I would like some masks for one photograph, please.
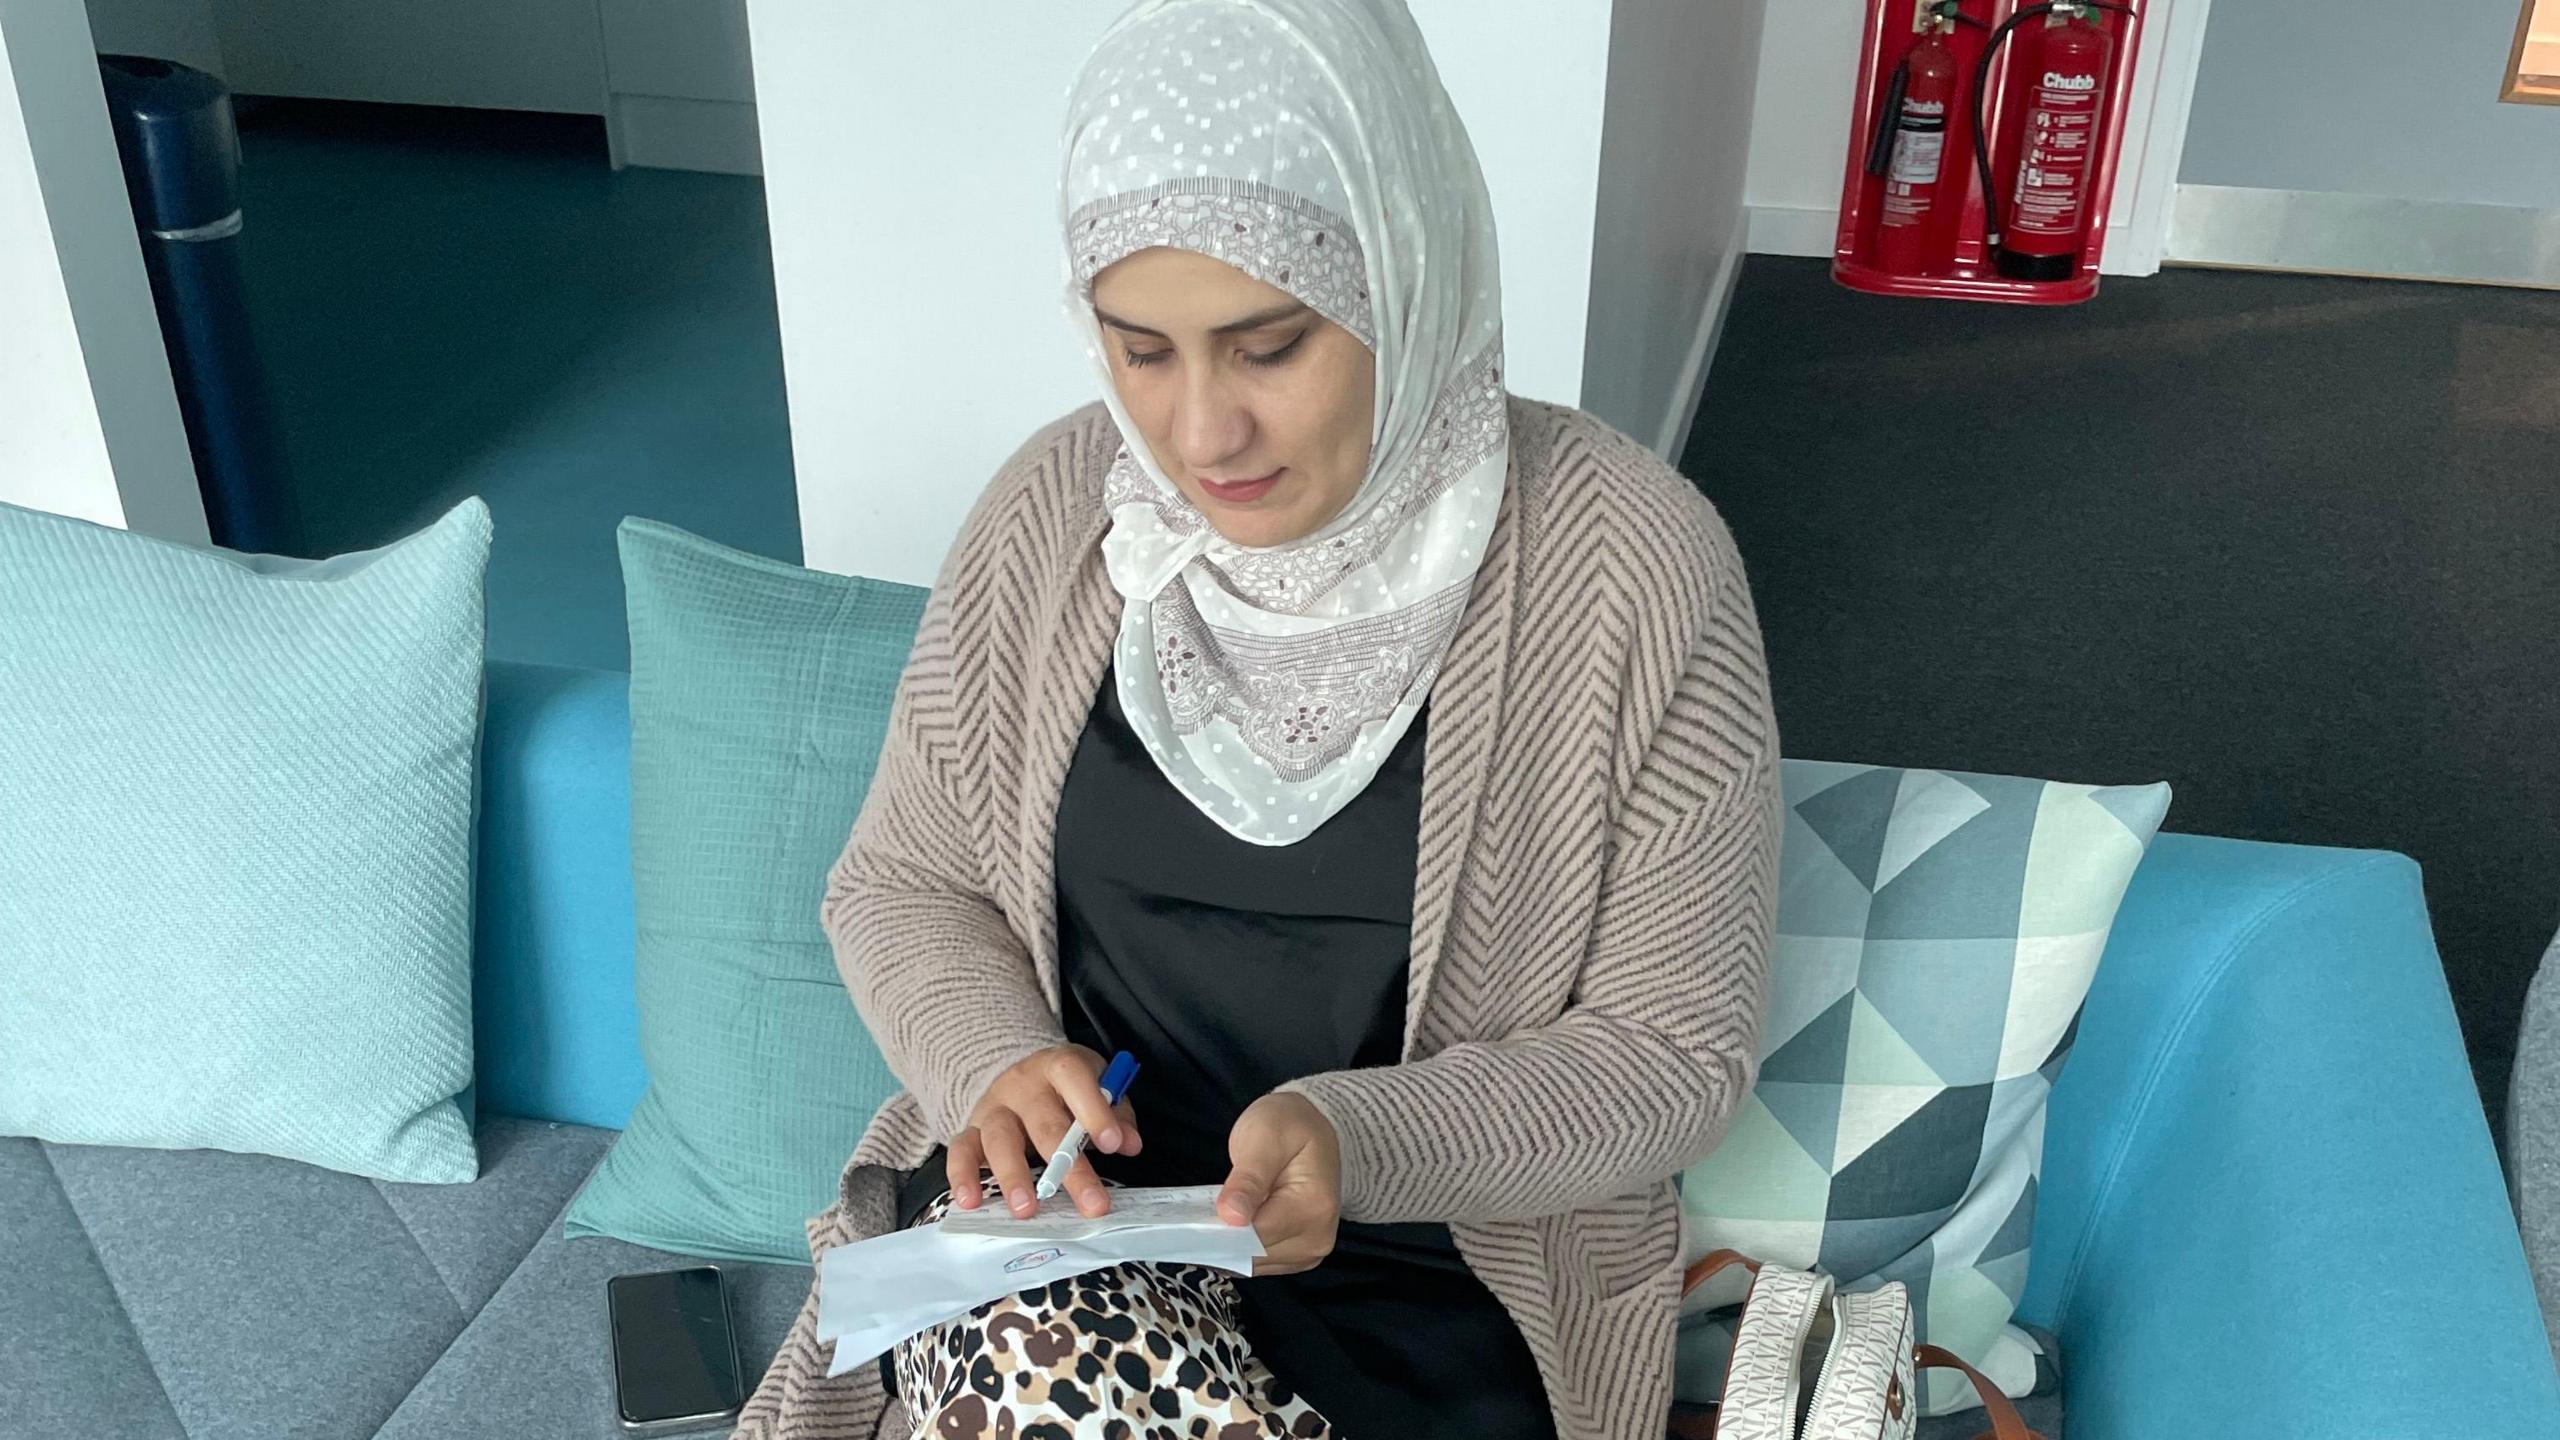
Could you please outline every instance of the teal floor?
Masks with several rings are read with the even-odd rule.
[[[609,167],[598,121],[404,108],[247,101],[243,106],[244,263],[253,329],[279,410],[304,555],[371,548],[414,530],[469,494],[486,499],[497,529],[488,590],[492,656],[607,669],[628,664],[614,528],[625,514],[657,518],[739,548],[797,562],[801,552],[762,190],[755,178]]]

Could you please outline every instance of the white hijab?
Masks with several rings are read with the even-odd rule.
[[[1124,603],[1115,665],[1123,710],[1165,774],[1206,816],[1247,842],[1282,846],[1304,838],[1361,793],[1422,709],[1485,551],[1509,468],[1496,239],[1489,199],[1472,147],[1403,0],[1140,0],[1104,34],[1069,95],[1060,204],[1067,245],[1067,311],[1085,342],[1124,442],[1106,482],[1105,566]],[[1095,273],[1136,250],[1161,244],[1204,253],[1290,294],[1360,338],[1376,355],[1375,423],[1369,467],[1353,500],[1317,533],[1282,545],[1248,548],[1223,539],[1160,471],[1117,395],[1090,293]]]

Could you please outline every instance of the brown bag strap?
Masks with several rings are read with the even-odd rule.
[[[1712,1277],[1737,1264],[1757,1276],[1760,1263],[1732,1249],[1719,1249],[1708,1252],[1685,1271],[1681,1294],[1687,1296]]]
[[[1949,1368],[1958,1370],[1971,1378],[1993,1427],[1975,1440],[2044,1440],[2040,1434],[2028,1428],[2007,1396],[1974,1367],[1953,1353],[1933,1344],[1922,1343],[1914,1348],[1918,1368]]]
[[[1716,1275],[1739,1265],[1756,1277],[1759,1271],[1759,1262],[1732,1249],[1719,1249],[1707,1253],[1685,1270],[1681,1293],[1684,1297]],[[1715,1440],[1721,1407],[1673,1415],[1667,1428],[1671,1440]]]

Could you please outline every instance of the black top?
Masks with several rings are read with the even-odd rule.
[[[1214,1185],[1228,1174],[1227,1133],[1248,1104],[1287,1081],[1319,1072],[1396,1063],[1404,1030],[1425,726],[1420,716],[1361,794],[1304,840],[1276,848],[1235,839],[1191,805],[1161,773],[1119,706],[1116,677],[1107,672],[1065,782],[1057,814],[1056,861],[1065,1034],[1105,1056],[1125,1048],[1143,1065],[1130,1097],[1147,1144],[1134,1159],[1089,1152],[1103,1178],[1132,1185]],[[1240,1281],[1243,1328],[1257,1355],[1352,1440],[1385,1437],[1543,1438],[1554,1434],[1532,1355],[1501,1305],[1468,1268],[1442,1224],[1344,1225],[1333,1254],[1312,1272]],[[919,1174],[917,1188],[939,1194],[939,1163]]]

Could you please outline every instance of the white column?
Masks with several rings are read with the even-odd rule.
[[[198,544],[207,539],[204,515],[100,86],[86,16],[71,0],[0,4],[0,500]]]

